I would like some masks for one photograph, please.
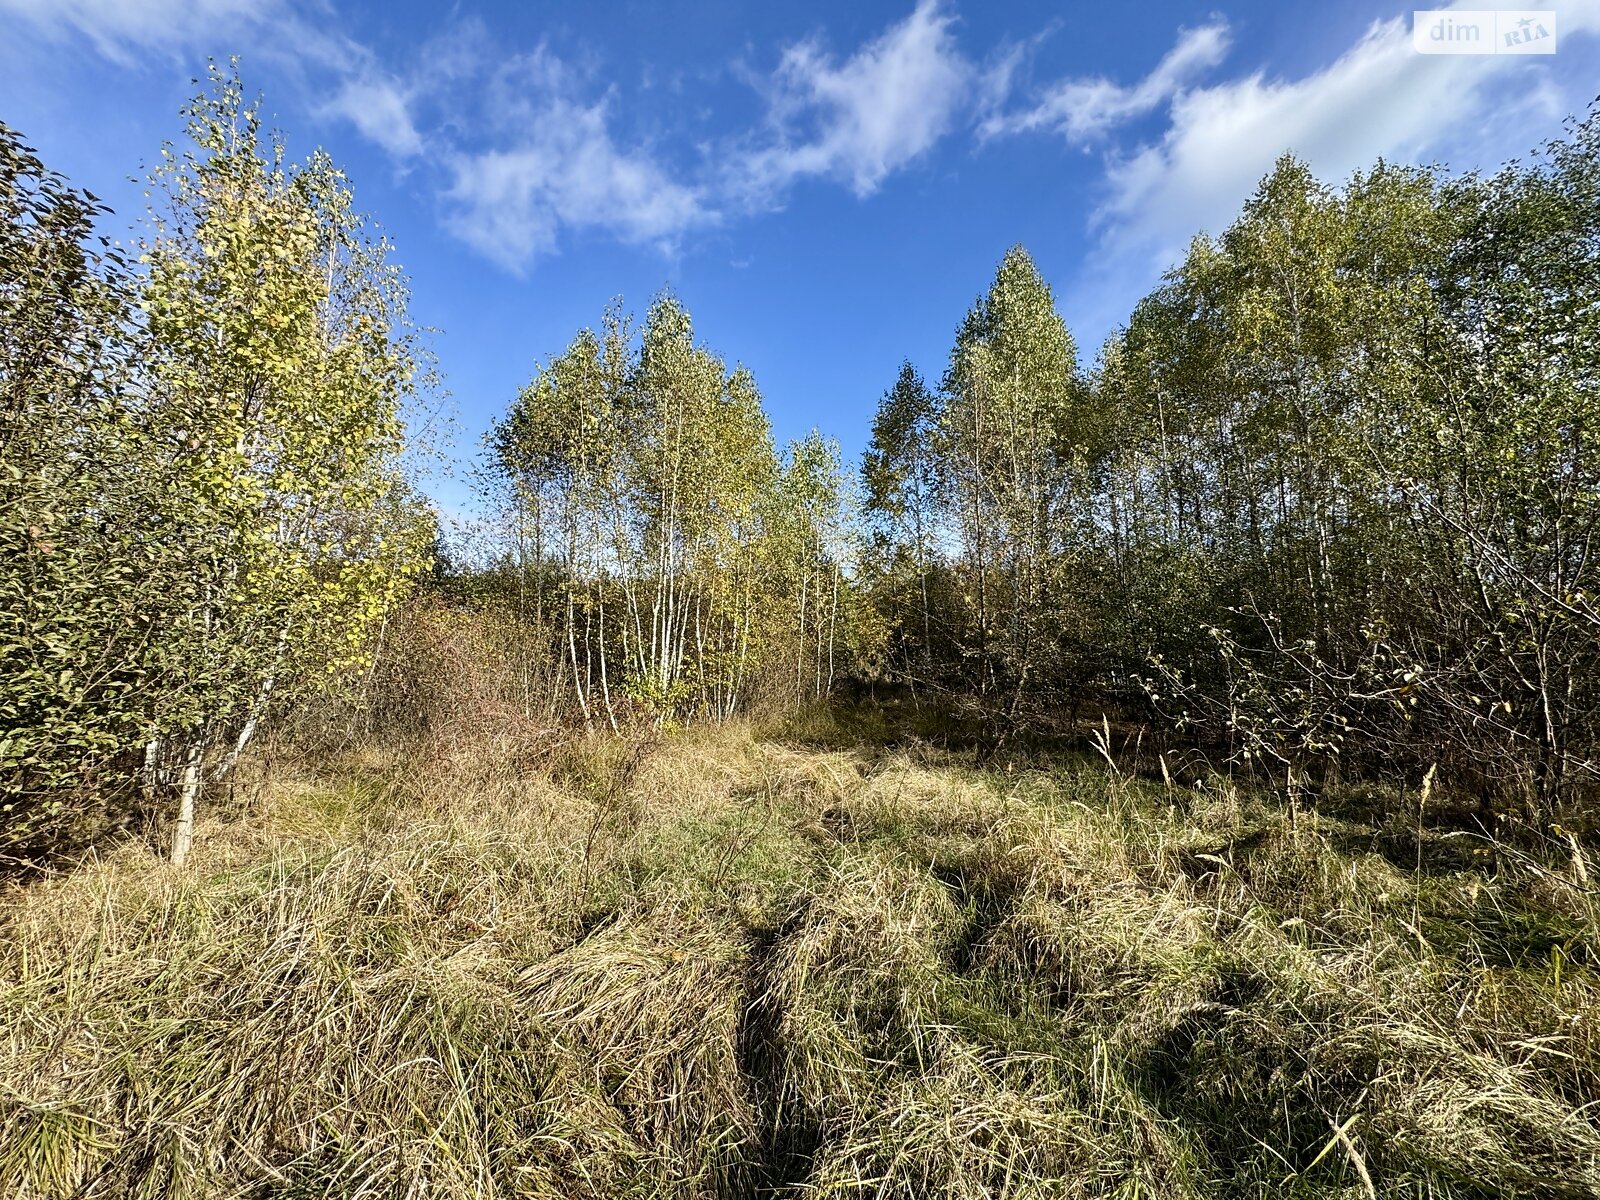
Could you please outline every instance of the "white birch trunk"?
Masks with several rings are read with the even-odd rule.
[[[170,863],[178,868],[184,865],[192,847],[196,806],[202,783],[202,743],[198,742],[191,747],[185,760],[180,779],[179,807],[174,829]]]

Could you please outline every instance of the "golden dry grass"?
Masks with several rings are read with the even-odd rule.
[[[490,750],[419,763],[367,750],[272,783],[248,816],[206,826],[189,868],[176,872],[136,842],[0,900],[0,1195],[22,1197],[567,1197],[571,1196],[1580,1197],[1600,1195],[1600,1000],[1593,900],[1560,866],[1494,855],[1421,872],[1385,857],[1384,831],[1323,817],[1294,829],[1272,803],[1217,782],[1200,791],[1148,787],[1081,763],[999,774],[927,748],[807,750],[733,727],[647,740],[589,739],[546,751],[539,770],[511,769]]]

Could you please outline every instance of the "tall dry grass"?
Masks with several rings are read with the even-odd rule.
[[[183,872],[135,843],[0,900],[0,1195],[23,1198],[344,1196],[1581,1197],[1600,1195],[1600,1002],[1594,898],[1573,863],[1456,853],[1444,833],[1419,828],[1420,845],[1396,844],[1393,831],[1321,815],[1293,826],[1271,801],[1213,781],[1196,790],[1153,787],[1080,762],[1008,774],[926,748],[802,750],[737,727],[660,737],[578,739],[547,747],[531,766],[516,740],[442,741],[433,723],[427,759],[401,745],[355,747],[278,775],[246,815],[211,821]]]

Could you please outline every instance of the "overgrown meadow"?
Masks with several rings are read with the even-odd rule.
[[[595,737],[555,749],[540,772],[485,773],[492,748],[474,741],[403,762],[369,748],[309,767],[280,765],[242,811],[203,822],[192,860],[180,871],[138,842],[7,898],[0,1041],[6,1087],[0,1170],[20,1196],[1428,1196],[1592,1196],[1600,1189],[1600,990],[1594,971],[1598,911],[1573,871],[1457,837],[1428,811],[1384,819],[1358,793],[1294,823],[1280,801],[1216,775],[1190,788],[1142,779],[1084,757],[998,770],[908,736],[897,749],[857,743],[850,724],[819,712],[780,730],[733,724],[665,737]]]
[[[620,302],[538,364],[480,449],[481,527],[445,528],[415,481],[414,418],[437,380],[392,251],[325,154],[294,163],[232,71],[218,68],[150,172],[152,207],[133,242],[102,239],[110,214],[0,125],[0,1195],[28,1199],[321,1197],[1600,1197],[1600,482],[1600,117],[1494,173],[1376,166],[1334,187],[1285,157],[1223,235],[1202,238],[1087,362],[1036,264],[1017,246],[963,319],[936,380],[907,363],[881,401],[859,464],[821,434],[778,446],[753,372],[702,341],[681,298],[663,293],[636,320]]]

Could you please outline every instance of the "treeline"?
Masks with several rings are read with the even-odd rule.
[[[125,250],[95,232],[105,207],[45,168],[16,131],[0,123],[0,858],[9,866],[93,841],[111,828],[170,814],[174,859],[186,854],[200,792],[228,775],[271,710],[358,678],[383,619],[426,560],[433,522],[400,481],[401,407],[418,382],[419,361],[405,323],[406,284],[353,204],[347,180],[322,154],[294,164],[243,97],[235,74],[214,70],[210,90],[187,109],[187,142],[165,148],[149,180],[153,207],[137,245]]]
[[[1201,237],[1085,370],[1076,365],[1073,343],[1028,255],[1014,249],[961,327],[941,381],[930,389],[908,365],[880,405],[863,471],[871,538],[859,582],[887,632],[875,670],[979,712],[996,740],[1091,705],[1155,720],[1270,775],[1291,794],[1352,774],[1418,784],[1425,777],[1546,821],[1564,802],[1594,797],[1600,759],[1600,122],[1594,115],[1536,155],[1487,177],[1381,164],[1336,188],[1318,182],[1304,164],[1284,158],[1221,238]]]
[[[0,854],[21,862],[156,815],[171,816],[175,858],[185,854],[198,796],[230,772],[264,722],[309,698],[360,694],[369,712],[436,711],[455,654],[494,659],[473,693],[530,724],[614,729],[787,710],[851,687],[912,696],[976,729],[985,748],[1115,715],[1267,776],[1291,796],[1349,777],[1446,788],[1545,824],[1600,791],[1600,370],[1600,118],[1490,177],[1380,165],[1332,188],[1286,157],[1220,238],[1202,238],[1086,366],[1037,269],[1020,247],[1007,254],[931,384],[907,363],[879,406],[858,478],[819,434],[778,449],[751,374],[697,341],[684,306],[663,294],[637,324],[617,305],[538,370],[489,435],[482,474],[498,525],[488,545],[442,546],[430,510],[401,481],[402,411],[427,374],[406,318],[407,286],[325,155],[292,164],[229,72],[218,72],[151,176],[153,209],[132,252],[96,236],[101,204],[51,173],[7,126],[0,138]],[[426,602],[401,609],[433,546],[443,556]]]
[[[1600,454],[1600,123],[1593,117],[1528,159],[1487,177],[1381,164],[1334,188],[1286,156],[1220,238],[1201,237],[1087,366],[1027,252],[1014,248],[960,326],[941,376],[930,384],[908,363],[880,403],[856,487],[817,436],[776,454],[753,379],[694,342],[687,314],[671,296],[658,299],[638,331],[616,310],[541,369],[492,434],[486,461],[508,537],[476,591],[513,616],[523,709],[600,724],[727,717],[757,705],[825,697],[836,682],[908,692],[973,725],[986,748],[1117,714],[1270,779],[1291,796],[1350,777],[1437,788],[1546,824],[1563,805],[1593,799],[1600,772]]]

